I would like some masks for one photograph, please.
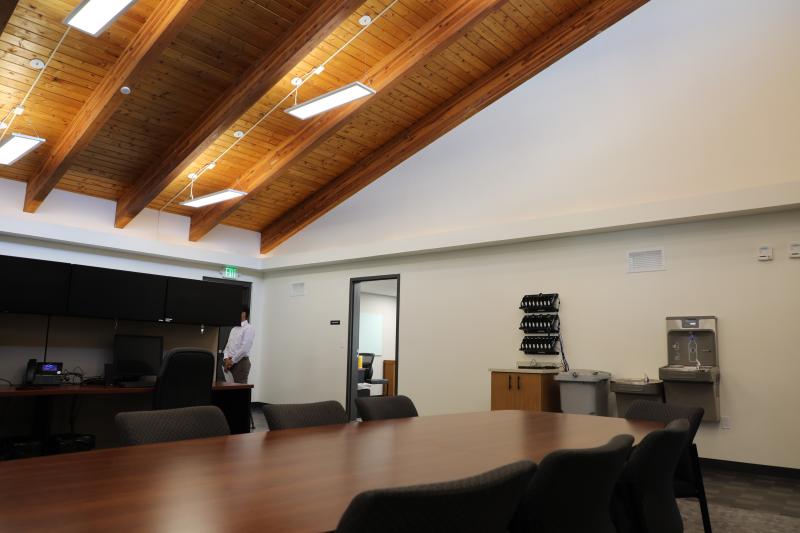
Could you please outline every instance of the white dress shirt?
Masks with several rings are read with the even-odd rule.
[[[224,352],[225,358],[231,358],[234,365],[244,357],[250,357],[250,351],[252,348],[255,333],[250,323],[246,320],[241,322],[241,326],[232,328]]]

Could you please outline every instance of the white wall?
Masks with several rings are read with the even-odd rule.
[[[161,275],[200,279],[204,276],[220,277],[219,267],[200,263],[86,247],[78,245],[0,235],[0,254]],[[52,329],[50,360],[61,356],[69,368],[80,364],[87,373],[97,373],[109,355],[108,343],[114,334],[107,321],[90,321],[56,318]],[[21,371],[28,357],[42,357],[44,318],[27,316],[10,315],[0,318],[0,377],[21,375]],[[259,399],[260,366],[256,363],[263,350],[263,317],[260,312],[264,305],[261,273],[243,271],[240,280],[253,282],[251,307],[256,335],[253,351],[253,367],[249,381],[256,384],[252,399]],[[191,327],[153,324],[165,332],[165,347],[170,347],[170,339],[199,339],[203,346],[216,347],[216,328],[207,328],[205,337],[192,337]],[[123,332],[142,333],[140,324],[126,323],[122,325]],[[87,335],[82,352],[80,342],[72,332],[78,328]]]
[[[281,402],[345,398],[348,297],[349,278],[400,273],[401,283],[399,392],[412,397],[423,415],[488,409],[490,405],[489,367],[511,367],[519,357],[519,300],[524,293],[555,291],[561,293],[563,331],[572,367],[603,369],[621,377],[654,376],[667,359],[665,316],[707,314],[719,316],[722,412],[732,420],[732,430],[720,430],[716,424],[705,424],[699,435],[700,452],[705,457],[800,468],[800,438],[794,406],[800,405],[800,350],[796,331],[800,310],[800,259],[788,260],[788,242],[800,239],[800,211],[796,211],[432,254],[272,273],[265,279],[267,362],[262,384],[266,401]],[[666,249],[667,271],[642,274],[626,274],[626,251],[660,245]],[[758,245],[773,244],[776,257],[772,263],[758,263],[755,258]],[[289,297],[289,282],[305,281],[306,296]],[[329,326],[331,319],[343,320],[341,326]]]
[[[371,282],[363,282],[360,297],[360,311],[361,319],[359,325],[359,335],[362,340],[365,334],[364,327],[372,322],[365,319],[365,314],[380,317],[380,332],[369,332],[372,338],[380,337],[380,346],[375,353],[381,356],[375,359],[373,367],[373,379],[380,379],[384,378],[383,361],[396,359],[397,319],[397,297],[365,292]],[[383,389],[384,385],[372,385],[373,394],[380,395]],[[368,352],[372,349],[359,346],[359,352]],[[395,279],[390,282],[396,283]]]
[[[274,251],[271,264],[277,265],[371,256],[423,249],[676,219],[744,209],[800,203],[800,98],[800,34],[795,26],[800,17],[800,3],[795,0],[654,0],[394,169]]]

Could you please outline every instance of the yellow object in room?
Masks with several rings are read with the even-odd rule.
[[[362,363],[363,365],[363,357],[360,355],[358,355],[358,369],[362,369],[363,368]]]

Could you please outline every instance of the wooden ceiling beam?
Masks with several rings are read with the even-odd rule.
[[[446,47],[463,34],[464,30],[483,18],[502,4],[504,0],[472,0],[468,2],[455,2],[423,25],[369,70],[365,77],[371,87],[378,91],[390,91],[393,86],[423,64],[432,56]],[[328,137],[347,123],[371,99],[365,98],[327,112],[307,121],[302,129],[246,171],[237,182],[237,188],[251,195],[257,193],[277,178],[283,172],[298,162]],[[238,198],[199,210],[192,218],[189,239],[196,242],[238,208],[244,198]]]
[[[126,97],[120,93],[120,87],[128,86],[135,90],[135,84],[140,75],[154,62],[189,21],[202,4],[204,0],[173,0],[159,2],[142,26],[127,45],[109,72],[91,94],[68,126],[35,174],[28,180],[23,211],[34,213],[71,165],[75,158],[83,148],[87,146]]]
[[[117,203],[115,222],[117,228],[123,228],[148,205],[245,112],[258,102],[264,95],[293,69],[361,5],[363,0],[320,0],[272,47],[220,96],[196,122],[165,151],[163,156],[146,170],[133,186],[124,192]]]
[[[18,3],[18,0],[5,0],[0,3],[0,34],[4,31],[6,26]]]
[[[262,230],[261,253],[267,253],[417,152],[595,36],[649,1],[647,0],[596,0],[494,69],[433,112],[399,134],[368,156]]]

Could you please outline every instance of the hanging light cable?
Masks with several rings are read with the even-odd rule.
[[[188,175],[190,182],[174,196],[160,211],[162,211],[206,172],[215,168],[219,160],[234,148],[265,120],[284,104],[288,99],[294,96],[296,105],[299,89],[314,75],[321,75],[328,64],[351,44],[373,24],[391,10],[399,0],[393,0],[373,18],[366,15],[360,18],[359,22],[362,27],[323,62],[302,75],[292,79],[293,89],[271,107],[251,126],[239,136],[224,150],[209,162],[203,165],[196,171]],[[238,196],[246,194],[233,188],[220,191],[225,192],[231,191]],[[189,199],[181,204],[192,205],[193,194]],[[356,82],[360,87],[365,87],[370,91],[375,92],[363,84]],[[338,91],[349,88],[355,84],[351,84],[337,90]],[[232,196],[226,197],[219,201],[229,200]],[[239,182],[240,176],[234,185],[235,188]]]

